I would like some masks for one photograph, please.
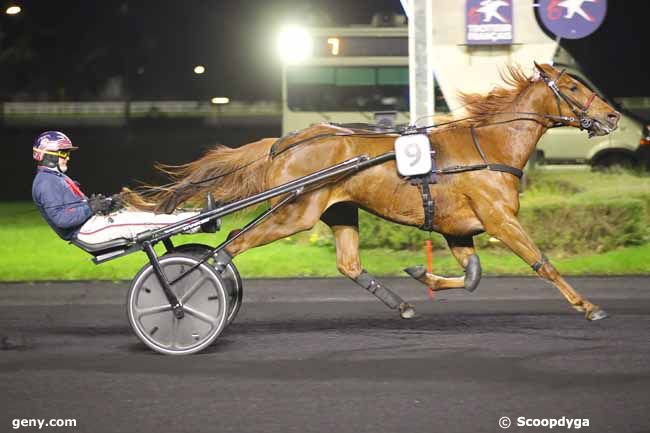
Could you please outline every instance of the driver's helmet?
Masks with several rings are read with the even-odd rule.
[[[34,140],[33,147],[33,159],[41,163],[45,159],[46,155],[52,155],[57,161],[59,157],[66,157],[68,152],[78,149],[78,147],[73,146],[71,141],[64,133],[57,131],[47,131],[42,133]]]

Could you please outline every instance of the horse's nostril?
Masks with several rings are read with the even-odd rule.
[[[614,112],[609,114],[608,113],[607,117],[610,123],[615,124],[617,123],[620,118],[620,113],[616,112]]]

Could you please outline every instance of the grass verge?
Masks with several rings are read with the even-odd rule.
[[[92,263],[88,254],[58,238],[46,224],[30,202],[0,204],[0,281],[87,280],[130,280],[147,261],[144,253],[137,253],[97,266]],[[238,257],[235,262],[244,278],[314,276],[339,276],[335,262],[335,252],[331,244],[323,244],[316,234],[317,230],[275,242],[269,245],[251,250]],[[564,275],[603,275],[650,274],[650,242],[642,245],[623,248],[601,253],[590,252],[575,256],[566,255],[560,252],[548,252],[549,257]],[[377,248],[361,250],[363,266],[370,272],[379,275],[404,275],[402,268],[424,263],[424,251],[394,250]],[[532,270],[516,256],[503,248],[478,249],[485,274],[535,275]],[[225,219],[222,231],[218,234],[180,235],[173,239],[177,244],[198,242],[215,245],[222,241],[229,231],[242,225],[251,218],[246,215],[235,215]],[[462,271],[448,251],[435,251],[434,256],[434,272],[444,275],[459,275]]]

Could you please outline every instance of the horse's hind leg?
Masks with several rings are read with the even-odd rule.
[[[465,271],[465,275],[463,280],[464,288],[472,293],[476,289],[480,281],[482,274],[482,270],[479,258],[476,254],[472,236],[458,237],[444,235],[447,241],[451,251],[455,258]]]
[[[417,266],[404,269],[408,274],[425,285],[429,287],[434,291],[462,288],[472,292],[476,289],[481,278],[482,271],[479,259],[475,252],[472,236],[460,237],[445,236],[452,253],[461,266],[465,269],[465,277],[443,277],[427,272],[423,266]]]
[[[261,246],[311,228],[317,223],[328,202],[329,191],[323,189],[298,198],[293,202],[279,209],[265,220],[233,241],[226,249],[232,257],[254,247]],[[232,235],[239,231],[235,231]]]
[[[384,286],[371,275],[362,269],[359,254],[358,210],[354,205],[346,203],[338,203],[328,209],[321,218],[332,229],[335,238],[337,267],[340,272],[377,297],[391,309],[399,309],[402,318],[412,318],[415,314],[414,309],[399,296]]]

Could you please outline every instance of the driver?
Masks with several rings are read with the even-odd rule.
[[[142,232],[175,223],[198,214],[199,212],[178,212],[171,214],[157,214],[149,212],[131,211],[124,208],[118,194],[108,197],[93,195],[89,198],[79,189],[79,184],[66,175],[71,151],[78,149],[64,133],[57,131],[48,131],[38,135],[33,144],[33,158],[37,163],[37,172],[32,185],[32,198],[41,214],[47,222],[61,238],[68,241],[75,238],[89,244],[96,244],[120,238],[134,239],[136,235]],[[206,232],[216,232],[217,225],[204,224],[201,228]]]

